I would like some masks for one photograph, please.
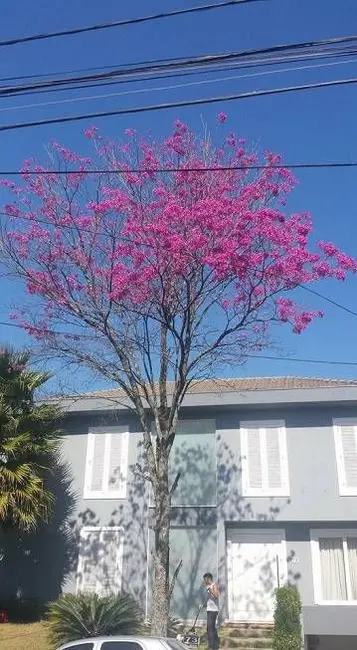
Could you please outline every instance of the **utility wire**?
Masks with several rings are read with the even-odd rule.
[[[303,358],[287,357],[281,357],[265,355],[247,355],[248,357],[253,358],[270,360],[277,361],[284,361],[300,363],[313,364],[335,365],[352,366],[357,366],[357,361],[344,361],[334,360],[308,359]]]
[[[234,71],[236,70],[266,67],[274,65],[281,65],[282,63],[291,64],[297,62],[305,62],[317,59],[348,57],[357,55],[357,47],[347,53],[335,54],[319,53],[308,55],[302,54],[291,56],[281,55],[269,58],[257,59],[251,62],[238,61],[230,63],[210,64],[201,69],[201,65],[193,66],[188,69],[167,72],[163,71],[145,73],[140,73],[133,75],[121,76],[118,78],[114,77],[109,80],[98,80],[91,83],[86,82],[61,86],[56,86],[55,88],[47,87],[36,90],[26,90],[3,95],[3,97],[20,97],[29,95],[48,94],[67,91],[84,90],[91,88],[101,88],[115,85],[142,83],[147,81],[173,79],[178,77],[183,78],[200,75],[206,75],[218,72]]]
[[[241,79],[247,79],[257,77],[274,75],[305,70],[316,69],[339,66],[353,63],[357,63],[357,59],[350,60],[343,60],[286,68],[263,71],[225,77],[220,77],[212,79],[207,79],[171,85],[135,89],[112,93],[68,98],[61,100],[53,100],[44,102],[27,104],[18,106],[8,106],[0,108],[0,112],[23,110],[31,108],[36,108],[87,101],[92,101],[100,99],[106,99],[114,97],[165,91],[189,87],[193,87],[215,83],[216,84]]]
[[[296,52],[303,51],[310,52],[311,48],[322,48],[328,46],[332,46],[357,42],[357,35],[350,36],[310,42],[308,41],[289,44],[285,44],[258,49],[254,49],[210,55],[201,55],[187,58],[169,60],[165,62],[157,64],[149,62],[143,65],[134,67],[132,64],[125,68],[120,68],[108,72],[76,77],[70,77],[62,79],[51,79],[41,82],[37,82],[30,84],[5,87],[0,88],[0,92],[1,96],[6,96],[22,91],[61,86],[68,84],[80,82],[81,83],[93,81],[98,81],[126,75],[160,71],[200,65],[204,67],[208,65],[245,59],[249,60],[259,55],[271,55],[279,53]]]
[[[315,290],[310,288],[305,285],[299,285],[299,288],[301,288],[310,293],[326,301],[332,305],[352,315],[357,317],[357,312],[344,305],[341,304],[327,296],[326,296]]]
[[[162,12],[114,22],[91,25],[59,31],[36,34],[0,41],[0,47],[9,46],[36,41],[69,36],[85,33],[121,27],[160,20],[166,18],[176,17],[196,13],[200,13],[212,10],[256,2],[264,0],[226,0],[223,2],[202,5],[176,10],[169,12]]]
[[[154,169],[133,167],[128,169],[113,168],[109,169],[92,169],[80,170],[76,169],[60,170],[52,170],[54,169],[45,170],[41,169],[37,171],[31,170],[0,170],[0,176],[24,176],[24,174],[41,175],[88,175],[111,174],[123,175],[127,174],[166,173],[180,173],[197,172],[201,173],[214,172],[218,173],[228,171],[237,171],[241,170],[250,171],[273,169],[277,170],[288,169],[332,169],[357,168],[357,161],[342,161],[340,162],[319,162],[285,163],[270,165],[265,164],[249,165],[238,165],[210,167],[186,167],[158,168]]]
[[[304,284],[300,284],[295,287],[300,288],[314,295],[349,314],[357,317],[357,312],[329,297],[311,288]],[[81,233],[93,235],[95,233],[87,228],[80,227],[75,224],[72,225],[68,224],[60,224],[60,228],[67,229],[71,231],[75,230]],[[5,216],[11,220],[18,219],[22,221],[27,221],[20,215],[10,215],[5,212],[1,212],[0,215]],[[55,223],[51,224],[43,219],[37,218],[33,221],[37,224],[42,224],[48,227],[50,225],[57,227]],[[112,237],[111,233],[107,232],[104,232],[100,235],[107,237]]]
[[[206,64],[203,71],[198,64],[196,69],[193,67],[176,72],[165,73],[165,70],[157,73],[153,72],[149,73],[149,76],[141,76],[145,73],[136,73],[134,78],[115,80],[110,82],[100,83],[100,79],[96,84],[90,84],[86,83],[84,87],[107,85],[115,83],[130,83],[144,81],[161,78],[173,78],[179,76],[190,76],[198,74],[207,74],[220,70],[233,70],[238,67],[243,69],[254,67],[264,67],[284,63],[293,63],[297,61],[310,61],[315,59],[336,58],[354,56],[357,52],[356,48],[344,48],[340,50],[323,48],[325,49],[303,53],[289,54],[279,54],[276,56],[263,56],[263,58],[253,58],[247,62],[239,60],[230,64],[230,62],[224,62],[217,64]],[[58,72],[0,78],[0,84],[9,81],[45,78],[67,75],[71,75],[85,72],[107,70],[119,70],[123,68],[127,68],[129,64],[119,64],[115,65],[111,65],[77,69]],[[147,61],[138,61],[132,64],[134,73],[136,67],[146,65],[146,66],[175,61],[182,62],[182,57],[170,58]],[[64,90],[68,88],[57,87],[54,89],[40,89],[36,92],[52,92]],[[31,91],[17,92],[18,97]],[[70,86],[69,90],[80,88],[81,86],[74,87]],[[0,86],[0,88],[5,88],[8,86]]]
[[[357,366],[357,361],[326,360],[305,358],[287,357],[280,357],[271,355],[265,355],[247,354],[246,356],[252,359],[262,359],[276,361],[284,361],[300,363],[315,364],[350,366]],[[70,334],[77,337],[88,339],[88,338],[92,339],[92,335],[85,335],[74,332],[62,331],[51,330],[52,334],[68,336]],[[0,326],[16,328],[26,331],[26,327],[15,323],[11,323],[3,321],[0,321]],[[88,398],[97,398],[97,396],[88,396]],[[35,324],[33,328],[37,328]]]
[[[58,124],[81,121],[91,119],[149,112],[169,109],[173,108],[186,107],[223,102],[227,102],[255,97],[275,95],[327,87],[352,85],[357,83],[357,78],[349,78],[351,79],[334,80],[269,89],[245,92],[244,93],[206,98],[158,104],[107,111],[52,118],[9,124],[0,126],[0,131],[7,131],[27,128],[54,124]]]

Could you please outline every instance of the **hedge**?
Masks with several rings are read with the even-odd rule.
[[[296,587],[288,586],[284,586],[276,590],[276,604],[274,618],[274,629],[273,646],[274,650],[301,650],[302,644],[301,609],[301,602],[299,593]]]

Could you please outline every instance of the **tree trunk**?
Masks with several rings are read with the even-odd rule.
[[[154,496],[155,500],[155,534],[154,557],[154,586],[152,612],[152,635],[163,637],[167,636],[169,611],[170,607],[169,561],[170,503],[170,499],[168,479],[168,458],[159,460],[158,468],[157,483]]]

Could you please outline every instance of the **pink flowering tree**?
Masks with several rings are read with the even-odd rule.
[[[24,282],[30,304],[13,316],[45,348],[46,354],[69,359],[99,374],[120,388],[128,406],[135,411],[142,427],[146,466],[141,469],[152,486],[154,502],[154,561],[153,634],[166,635],[170,595],[168,568],[171,496],[179,478],[170,483],[168,464],[183,398],[192,383],[216,374],[229,363],[242,364],[248,355],[269,345],[269,328],[273,322],[285,323],[300,334],[320,312],[304,309],[292,299],[293,288],[324,278],[344,279],[347,272],[357,270],[357,263],[330,243],[319,243],[314,251],[309,246],[312,225],[309,214],[288,214],[285,199],[295,186],[291,172],[281,167],[280,157],[268,151],[260,157],[248,151],[244,140],[226,130],[224,113],[218,115],[217,135],[196,135],[178,120],[171,135],[159,143],[127,130],[122,141],[106,141],[93,127],[84,133],[94,146],[93,158],[84,157],[52,142],[49,160],[44,166],[30,160],[24,164],[20,186],[7,182],[13,198],[3,209],[3,251],[11,272]],[[151,437],[153,422],[156,432],[154,446]]]

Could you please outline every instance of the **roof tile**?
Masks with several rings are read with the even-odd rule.
[[[329,388],[349,386],[357,386],[357,380],[341,379],[316,378],[302,377],[288,377],[257,377],[222,379],[211,379],[195,381],[191,385],[187,393],[199,394],[206,393],[258,391],[304,389]],[[103,398],[114,398],[123,396],[123,390],[114,388],[95,392],[83,396]],[[168,388],[168,393],[172,392],[173,383],[169,381]]]

